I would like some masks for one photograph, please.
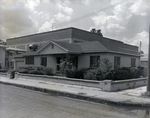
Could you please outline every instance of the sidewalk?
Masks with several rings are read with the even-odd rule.
[[[51,92],[65,96],[71,97],[79,99],[89,100],[89,101],[110,103],[119,105],[123,105],[141,107],[150,107],[150,98],[142,96],[141,95],[146,91],[146,87],[142,87],[134,89],[126,90],[118,92],[107,92],[101,91],[101,89],[100,88],[88,87],[76,85],[72,85],[60,83],[53,82],[49,81],[39,80],[32,80],[23,78],[15,79],[10,79],[7,77],[1,77],[0,75],[0,83],[12,85],[30,89],[51,93]]]

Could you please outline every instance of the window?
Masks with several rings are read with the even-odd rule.
[[[120,57],[115,56],[114,59],[114,69],[119,68],[120,68]]]
[[[90,56],[90,67],[98,67],[99,66],[100,56]]]
[[[25,58],[26,65],[27,64],[34,64],[34,57],[33,56],[29,56]]]
[[[43,66],[47,66],[47,57],[41,57],[41,65]]]
[[[136,65],[136,58],[131,58],[131,67],[135,67]]]

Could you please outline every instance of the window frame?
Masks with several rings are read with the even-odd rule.
[[[25,64],[28,65],[34,65],[34,56],[29,56],[25,57]]]
[[[94,56],[90,56],[90,68],[92,68],[99,67],[100,61],[100,55],[92,55]],[[98,64],[94,64],[94,60],[96,62],[99,61]],[[94,59],[94,58],[95,58],[96,59]],[[94,67],[94,65],[95,65],[95,66]]]
[[[114,69],[117,69],[121,67],[121,57],[119,56],[114,56]]]
[[[136,58],[131,58],[131,67],[136,67]]]

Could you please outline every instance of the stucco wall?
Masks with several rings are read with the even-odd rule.
[[[53,68],[55,71],[56,69],[56,57],[54,56],[48,56],[47,59],[47,66]]]
[[[100,54],[84,54],[78,57],[78,67],[81,68],[89,68],[90,66],[90,56],[100,56],[100,59],[106,58],[109,59],[109,60],[111,63],[114,69],[114,56],[118,56],[121,57],[121,62],[120,67],[131,67],[131,58],[136,58],[136,67],[140,65],[140,58],[139,57],[124,55],[116,54],[106,53],[102,53]]]
[[[121,62],[120,67],[131,67],[131,58],[136,58],[136,67],[140,65],[140,57],[131,56],[118,54],[113,54],[107,53],[107,56],[106,56],[110,61],[112,64],[114,69],[114,56],[122,57],[121,58]]]
[[[22,58],[15,58],[14,69],[17,70],[20,68],[18,67],[24,67],[25,65],[25,60],[22,56]]]
[[[2,65],[2,67],[5,67],[5,48],[4,47],[0,47],[0,61]]]

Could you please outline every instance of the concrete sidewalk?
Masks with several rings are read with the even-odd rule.
[[[17,86],[30,89],[36,90],[49,93],[55,93],[60,95],[81,99],[97,102],[103,103],[102,102],[115,104],[119,105],[123,105],[141,107],[150,107],[150,98],[142,96],[142,94],[146,91],[146,87],[142,87],[134,89],[126,90],[118,92],[107,92],[101,91],[101,89],[100,88],[88,87],[76,85],[72,85],[60,83],[53,82],[49,81],[41,80],[33,80],[22,78],[14,79],[10,79],[7,77],[0,76],[0,83]]]

